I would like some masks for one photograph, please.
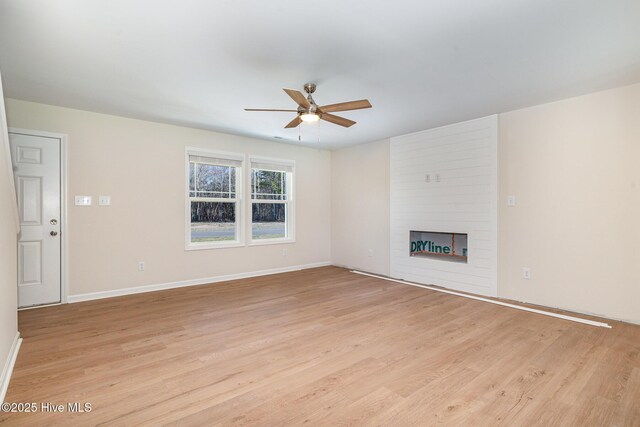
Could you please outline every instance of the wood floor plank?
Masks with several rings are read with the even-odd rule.
[[[595,425],[640,426],[640,326],[608,321],[613,329],[598,328],[360,275],[333,266],[302,271],[25,311],[19,313],[19,327],[24,340],[5,401],[10,402],[92,403],[91,413],[0,413],[0,425],[210,426],[299,425],[476,425]]]

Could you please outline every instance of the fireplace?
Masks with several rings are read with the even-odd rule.
[[[467,245],[468,239],[468,235],[463,233],[445,232],[424,231],[410,230],[410,256],[415,257],[421,257],[446,261],[463,263],[467,263],[468,255],[468,250]]]

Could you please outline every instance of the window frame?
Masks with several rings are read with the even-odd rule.
[[[246,225],[248,246],[257,246],[279,244],[296,243],[295,222],[295,192],[296,166],[295,161],[286,159],[274,158],[259,156],[249,156],[246,169],[247,202],[249,214],[246,215]],[[285,225],[287,232],[287,237],[281,238],[257,239],[253,239],[253,208],[254,202],[251,184],[252,172],[254,163],[268,163],[291,168],[291,172],[287,172],[287,200],[257,199],[255,203],[280,203],[285,204],[286,214],[285,221]]]
[[[222,151],[191,147],[185,147],[185,199],[184,203],[185,213],[184,221],[185,225],[185,251],[238,247],[245,246],[245,226],[244,216],[245,209],[244,194],[245,190],[244,177],[244,169],[246,169],[246,156],[241,153],[228,152]],[[212,242],[205,242],[195,243],[191,241],[191,205],[192,199],[198,199],[190,197],[190,156],[197,156],[224,159],[240,162],[240,166],[236,168],[235,175],[235,184],[236,195],[235,199],[212,198],[214,202],[228,203],[235,200],[236,214],[236,238],[232,240]]]

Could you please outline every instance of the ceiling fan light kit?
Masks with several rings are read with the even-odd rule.
[[[298,126],[303,122],[316,122],[319,120],[324,120],[348,128],[357,122],[328,113],[332,112],[347,111],[360,109],[371,108],[372,106],[369,101],[365,99],[321,106],[317,105],[312,96],[316,89],[316,84],[312,83],[308,83],[304,85],[304,89],[307,94],[306,98],[300,91],[292,89],[283,89],[298,105],[297,110],[275,109],[245,109],[245,111],[296,112],[297,116],[284,127],[287,128],[294,128]]]
[[[303,122],[315,122],[319,120],[320,118],[321,117],[316,114],[312,113],[302,113],[304,114],[300,114],[300,117]]]

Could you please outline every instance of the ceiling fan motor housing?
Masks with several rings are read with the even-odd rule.
[[[318,109],[317,105],[313,99],[311,94],[315,92],[316,88],[316,83],[305,83],[304,88],[305,92],[308,94],[307,99],[309,103],[309,107],[305,109],[304,107],[298,107],[298,114],[315,114]]]

